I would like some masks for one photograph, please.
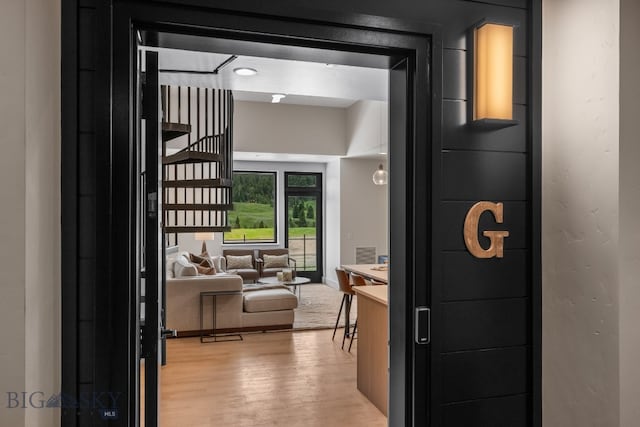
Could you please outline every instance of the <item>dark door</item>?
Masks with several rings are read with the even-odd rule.
[[[160,136],[159,90],[158,75],[158,53],[147,51],[141,57],[144,68],[142,90],[142,109],[143,113],[139,128],[143,132],[139,134],[138,150],[140,186],[138,206],[139,210],[140,243],[138,247],[140,252],[141,277],[139,289],[142,304],[140,313],[142,344],[141,359],[144,359],[143,376],[141,373],[140,408],[141,412],[140,417],[147,427],[158,426],[159,379],[162,356],[161,332],[162,328],[162,264],[161,259],[163,246],[158,217],[161,207],[161,193],[159,186],[160,160],[159,152]]]
[[[323,234],[322,173],[285,172],[285,210],[286,216],[285,239],[291,258],[296,259],[296,269],[297,275],[310,278],[312,282],[321,282],[323,274]]]

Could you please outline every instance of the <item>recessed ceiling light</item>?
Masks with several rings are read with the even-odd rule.
[[[272,103],[280,103],[281,99],[285,98],[287,96],[283,94],[273,94],[272,97]]]
[[[243,67],[241,68],[236,68],[233,70],[237,75],[244,76],[252,76],[257,74],[257,70],[250,68]]]

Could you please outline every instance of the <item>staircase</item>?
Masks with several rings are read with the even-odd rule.
[[[197,108],[188,108],[189,124],[162,122],[163,155],[163,225],[165,233],[215,232],[230,231],[227,212],[233,209],[232,194],[233,142],[232,138],[233,120],[233,96],[229,90],[181,88],[177,91],[173,90],[174,96],[166,96],[168,100],[184,97],[191,103],[191,94],[197,99]],[[167,149],[167,143],[178,138],[185,140],[183,148],[175,152]],[[200,107],[204,100],[206,107],[205,120],[211,121],[203,125]],[[224,131],[199,137],[199,131],[203,129]],[[190,123],[195,123],[196,133]],[[171,112],[171,104],[165,107]],[[166,91],[171,91],[172,87],[167,87]]]

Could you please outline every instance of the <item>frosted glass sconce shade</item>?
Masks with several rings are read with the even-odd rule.
[[[474,29],[474,88],[473,121],[492,120],[513,120],[513,45],[514,31],[513,26],[493,23],[484,23]]]

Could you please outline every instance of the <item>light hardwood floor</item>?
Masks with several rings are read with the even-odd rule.
[[[343,426],[387,426],[387,418],[356,389],[356,339],[351,353],[341,350],[341,329],[336,335],[336,342],[331,341],[332,330],[246,334],[243,342],[224,342],[201,344],[197,338],[167,340],[167,365],[161,369],[161,425],[165,427],[209,426],[320,426],[324,427]]]

